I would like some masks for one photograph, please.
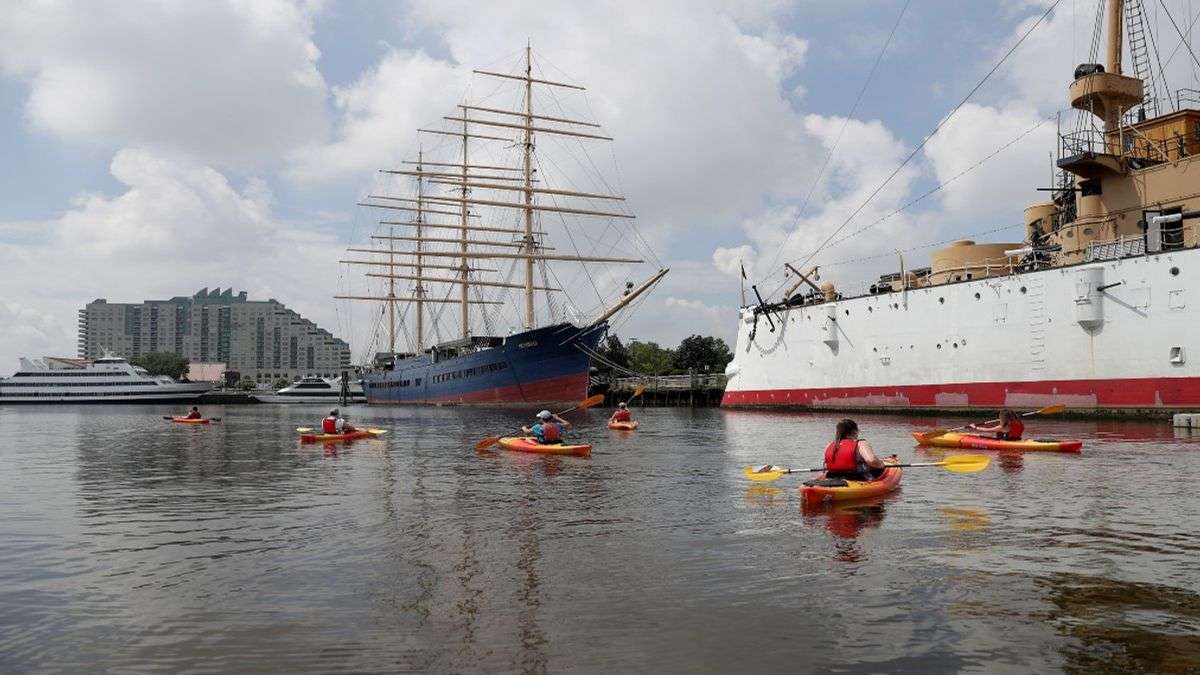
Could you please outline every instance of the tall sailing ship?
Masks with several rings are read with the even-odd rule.
[[[368,404],[409,404],[548,405],[578,401],[587,396],[591,363],[613,317],[656,285],[669,271],[661,268],[639,286],[630,281],[617,285],[614,299],[601,301],[593,319],[582,319],[569,300],[553,300],[563,289],[550,284],[559,277],[549,264],[579,264],[599,297],[601,285],[613,286],[614,274],[597,281],[591,273],[595,265],[644,263],[626,255],[583,255],[576,240],[594,241],[596,228],[616,236],[609,250],[623,251],[642,239],[620,228],[632,227],[633,213],[609,205],[624,205],[625,198],[611,191],[589,191],[551,187],[551,176],[574,182],[589,178],[596,165],[583,147],[574,172],[538,150],[534,141],[547,137],[577,144],[611,141],[595,122],[564,116],[557,92],[579,92],[584,87],[535,76],[533,54],[527,46],[519,72],[472,71],[499,84],[486,100],[460,104],[442,128],[418,131],[447,141],[435,162],[422,149],[400,169],[383,170],[384,175],[400,177],[411,190],[405,194],[370,194],[359,206],[402,214],[403,218],[379,221],[387,231],[371,237],[382,245],[346,249],[360,257],[340,262],[370,268],[367,278],[381,280],[385,291],[378,294],[343,294],[336,298],[382,303],[388,349],[376,355],[374,367],[364,375],[363,386]],[[456,338],[439,342],[435,323],[444,307],[457,305],[459,330]],[[493,326],[502,320],[490,310],[519,304],[521,326],[499,336]],[[560,252],[549,245],[550,230],[560,231],[574,252]],[[398,352],[398,337],[405,332],[411,310],[411,350]],[[484,105],[505,94],[520,101],[514,106]],[[570,219],[583,220],[584,232],[572,236]],[[553,106],[552,115],[534,107],[540,101]],[[480,324],[486,329],[481,335],[472,329]],[[490,276],[506,271],[506,279]]]
[[[1200,93],[1190,89],[1159,95],[1166,78],[1157,76],[1141,0],[1109,0],[1097,17],[1097,32],[1106,23],[1107,62],[1080,64],[1068,89],[1078,120],[1072,131],[1060,132],[1059,177],[1049,199],[1024,209],[1025,241],[987,245],[962,240],[933,254],[930,267],[885,275],[866,292],[853,296],[803,270],[787,266],[794,284],[783,296],[745,304],[741,309],[735,358],[728,367],[725,407],[934,408],[938,409],[1028,407],[1064,402],[1073,408],[1114,411],[1200,408]],[[1122,73],[1125,32],[1133,74]],[[1097,62],[1100,40],[1096,39],[1092,60]],[[1194,60],[1197,52],[1185,42],[1183,46]]]

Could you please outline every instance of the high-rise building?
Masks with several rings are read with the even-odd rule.
[[[281,378],[293,379],[311,375],[332,377],[351,367],[350,345],[273,299],[262,301],[248,300],[245,290],[234,295],[231,289],[210,291],[206,288],[191,296],[126,304],[97,299],[79,311],[79,357],[98,358],[106,351],[130,359],[149,352],[175,352],[194,362],[219,362],[227,364],[227,369],[259,382],[272,382]]]

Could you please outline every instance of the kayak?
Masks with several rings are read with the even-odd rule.
[[[359,439],[377,437],[378,433],[368,430],[357,430],[353,432],[341,434],[316,434],[308,433],[300,435],[300,440],[304,443],[349,441]]]
[[[899,468],[886,468],[879,479],[871,481],[847,480],[841,481],[835,480],[827,481],[822,473],[818,479],[805,482],[801,488],[802,502],[810,504],[836,502],[861,499],[888,494],[899,487],[903,471]],[[833,483],[839,482],[845,485],[821,485],[826,482]]]
[[[639,422],[635,421],[629,422],[608,422],[608,428],[610,429],[624,431],[632,431],[637,429],[639,425]]]
[[[171,421],[175,423],[186,424],[209,424],[211,420],[202,418],[200,419],[193,419],[182,417],[172,417]]]
[[[505,437],[500,439],[499,444],[506,450],[519,452],[576,456],[583,457],[590,456],[592,447],[590,444],[573,445],[560,443],[556,444],[539,444],[534,437]]]
[[[1043,440],[1031,439],[1012,441],[967,434],[963,434],[950,432],[939,436],[917,432],[911,433],[920,445],[928,445],[938,447],[996,450],[1063,452],[1080,453],[1083,442],[1079,440]]]

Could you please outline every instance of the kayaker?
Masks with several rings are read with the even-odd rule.
[[[1021,440],[1024,429],[1024,425],[1020,417],[1007,408],[1000,412],[998,423],[991,426],[986,426],[974,424],[968,425],[968,429],[983,433],[995,433],[997,439],[1013,441]]]
[[[185,419],[203,419],[202,415],[196,406],[192,406],[191,410],[185,417]]]
[[[852,419],[842,419],[836,426],[835,440],[829,443],[825,450],[824,464],[827,478],[840,478],[852,480],[874,480],[879,478],[886,467],[885,462],[878,458],[868,442],[858,438],[858,425]]]
[[[357,432],[357,428],[351,425],[348,421],[348,417],[343,415],[337,421],[336,426],[338,434],[347,434]]]
[[[563,430],[567,427],[571,426],[569,422],[546,409],[538,413],[536,421],[532,426],[523,428],[523,432],[536,438],[539,444],[558,444],[563,442]]]
[[[620,402],[617,409],[611,416],[609,421],[610,423],[615,422],[627,423],[632,421],[631,412],[625,402]]]
[[[326,434],[335,434],[339,433],[338,429],[340,420],[339,415],[339,410],[335,408],[331,410],[329,414],[322,422],[322,432]]]

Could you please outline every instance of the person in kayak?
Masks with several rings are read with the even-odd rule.
[[[203,419],[202,415],[196,406],[193,406],[190,412],[186,415],[184,419]]]
[[[618,422],[627,423],[632,421],[632,415],[625,402],[620,402],[617,409],[610,418],[609,423]]]
[[[523,433],[534,436],[539,444],[559,444],[563,442],[563,430],[571,424],[548,410],[544,410],[538,413],[537,419],[533,425],[523,428]]]
[[[331,410],[328,416],[323,419],[321,426],[322,432],[325,434],[335,434],[339,432],[337,430],[339,418],[339,412],[336,408]]]
[[[983,433],[994,433],[997,439],[1013,441],[1021,440],[1024,429],[1024,425],[1019,416],[1007,409],[1000,411],[998,423],[994,425],[988,426],[974,424],[968,425],[968,429]]]
[[[886,467],[885,462],[878,458],[868,442],[858,437],[858,425],[851,419],[842,419],[836,426],[835,440],[827,444],[824,457],[825,477],[853,480],[875,480],[879,478]]]

